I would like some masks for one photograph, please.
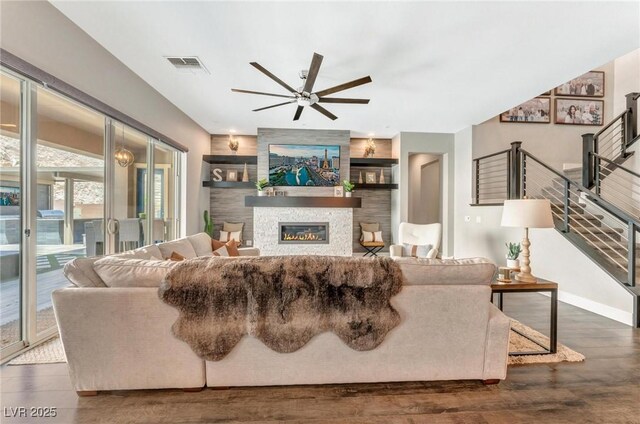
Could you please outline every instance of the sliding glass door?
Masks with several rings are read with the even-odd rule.
[[[66,263],[75,258],[103,254],[105,250],[104,240],[105,142],[105,123],[104,116],[38,86],[36,90],[37,114],[36,162],[35,168],[37,179],[35,188],[36,196],[35,221],[31,227],[35,233],[36,249],[36,335],[55,329],[55,319],[51,303],[51,291],[69,285],[62,269]]]
[[[178,217],[179,181],[178,164],[182,154],[158,140],[3,68],[0,75],[0,358],[5,358],[54,335],[57,331],[50,293],[57,289],[70,286],[63,273],[64,265],[75,258],[115,253],[179,237]]]
[[[22,318],[24,294],[22,287],[23,277],[22,273],[23,255],[23,219],[22,215],[24,174],[22,165],[25,152],[23,148],[21,121],[21,99],[24,87],[21,81],[3,72],[0,76],[0,235],[0,347],[3,351],[18,350],[22,348],[24,335]]]

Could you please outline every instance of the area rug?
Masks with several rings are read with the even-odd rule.
[[[574,362],[580,362],[585,360],[585,356],[559,343],[558,342],[556,354],[509,356],[508,365],[534,364],[545,363]],[[536,344],[524,337],[514,331],[510,331],[509,348],[509,352],[541,351],[542,349]],[[545,346],[549,346],[549,338],[535,330],[513,319],[511,321],[511,328],[515,329]]]
[[[54,363],[66,363],[66,359],[60,338],[56,337],[28,351],[12,360],[7,364],[12,365],[47,364]],[[540,355],[510,356],[508,360],[508,365],[516,365],[542,363],[577,362],[584,361],[585,356],[561,344],[558,344],[558,350],[557,354]],[[511,330],[510,334],[509,351],[513,352],[518,351],[529,351],[540,350],[540,347]],[[512,327],[545,345],[549,342],[549,338],[515,320],[512,320]]]
[[[23,365],[40,364],[67,363],[66,358],[61,341],[59,337],[56,337],[31,349],[10,361],[7,365]]]

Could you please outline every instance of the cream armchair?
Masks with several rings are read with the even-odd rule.
[[[428,258],[436,258],[439,252],[442,234],[442,226],[440,223],[428,224],[425,225],[402,222],[399,227],[399,245],[390,245],[390,257],[400,257],[404,256],[403,252],[404,250],[403,245],[408,244],[418,246],[432,245],[426,256]]]

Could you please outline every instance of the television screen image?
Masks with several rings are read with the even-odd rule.
[[[335,145],[286,145],[274,144],[269,146],[269,181],[271,186],[315,186],[332,187],[340,184],[340,147]]]

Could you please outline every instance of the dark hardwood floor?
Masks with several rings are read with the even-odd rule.
[[[507,380],[498,385],[486,386],[477,381],[424,382],[254,388],[206,389],[197,393],[186,393],[176,390],[105,392],[95,397],[78,398],[71,387],[65,364],[25,366],[4,366],[0,368],[2,423],[218,423],[224,422],[349,423],[552,423],[640,423],[640,331],[565,304],[559,304],[559,341],[587,356],[585,363],[569,363],[514,366],[509,368]],[[505,313],[546,334],[548,330],[548,299],[539,295],[511,294],[505,296]],[[57,407],[57,418],[6,418],[7,408],[26,407]]]

